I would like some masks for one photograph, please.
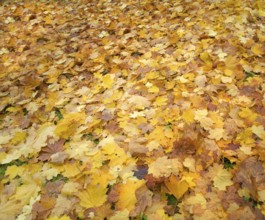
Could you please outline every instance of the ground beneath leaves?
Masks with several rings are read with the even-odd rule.
[[[264,59],[265,23],[264,2],[260,0],[227,0],[127,1],[123,0],[93,1],[10,1],[0,2],[0,194],[0,220],[44,219],[55,220],[83,219],[114,220],[137,219],[145,220],[192,219],[212,220],[217,219],[264,219],[265,211],[265,106]]]

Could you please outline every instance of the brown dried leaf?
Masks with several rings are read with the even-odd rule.
[[[132,216],[135,216],[139,215],[145,211],[148,206],[149,208],[152,204],[152,200],[153,194],[145,185],[136,190],[136,196],[137,200],[136,207],[131,211],[130,215]]]
[[[65,141],[64,139],[61,139],[56,142],[51,144],[52,143],[48,143],[47,147],[42,148],[42,149],[38,158],[41,161],[46,161],[50,159],[52,155],[57,153],[63,150],[63,146]]]
[[[252,197],[253,198],[257,201],[258,201],[257,190],[259,188],[264,188],[265,186],[265,174],[263,166],[263,163],[259,161],[257,157],[250,157],[246,159],[239,165],[238,171],[235,175],[235,182],[242,184],[242,186],[247,188],[249,191]]]

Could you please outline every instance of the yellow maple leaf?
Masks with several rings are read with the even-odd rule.
[[[52,24],[53,22],[53,18],[49,15],[45,17],[44,16],[43,21],[45,21],[46,24]]]
[[[213,179],[214,183],[214,187],[218,188],[220,190],[225,190],[227,186],[229,186],[233,185],[233,181],[231,181],[232,175],[230,172],[224,169],[220,168],[221,169],[218,169],[216,174],[215,175]]]
[[[51,169],[51,167],[47,165],[48,166],[43,166],[42,175],[48,179],[49,180],[50,180],[54,177],[55,177],[59,174],[60,174],[59,170],[55,168],[52,167]]]
[[[55,105],[55,104],[59,99],[59,92],[55,91],[56,92],[48,92],[48,98],[47,102],[49,103],[46,103],[45,109],[47,112],[52,110],[52,109]],[[57,81],[57,78],[56,79]]]
[[[166,90],[170,90],[174,88],[176,82],[174,81],[169,81],[168,83],[167,81],[165,85],[166,89]]]
[[[108,158],[110,161],[109,165],[111,166],[120,165],[122,164],[126,161],[127,157],[127,156],[123,149],[117,146],[115,148],[115,153],[113,153],[109,155],[108,154]],[[105,145],[107,146],[104,148],[105,150],[108,145]]]
[[[186,157],[183,163],[183,165],[191,171],[193,172],[197,171],[195,169],[195,159],[192,157]]]
[[[149,151],[152,151],[159,148],[160,145],[158,141],[152,140],[154,141],[150,141],[147,145],[148,150],[149,148]]]
[[[28,204],[31,198],[37,196],[39,191],[40,191],[40,187],[35,183],[31,181],[30,183],[25,183],[25,184],[20,186],[16,188],[16,190],[15,194],[10,197],[10,200],[16,200],[23,205],[24,205]]]
[[[111,76],[111,75],[108,74],[102,77],[103,86],[108,89],[110,89],[112,87],[114,80]]]
[[[21,203],[20,205],[16,200],[10,200],[6,201],[2,199],[0,205],[0,219],[15,219],[16,215],[21,211],[22,207]]]
[[[58,136],[65,139],[69,139],[76,131],[79,126],[83,123],[85,118],[85,113],[83,112],[79,112],[81,113],[72,113],[65,115],[63,119],[59,121],[59,122],[56,127],[54,133]]]
[[[258,126],[253,125],[252,128],[252,132],[260,138],[263,139],[265,139],[265,131],[263,126],[262,125]]]
[[[127,156],[123,149],[118,146],[115,142],[113,137],[111,135],[103,139],[99,144],[99,146],[103,146],[101,147],[103,154],[105,154],[110,161],[109,165],[112,166],[120,165],[124,163],[126,161],[127,157]]]
[[[195,120],[201,121],[200,120],[200,119],[206,117],[208,114],[208,110],[206,109],[199,109],[195,111]]]
[[[200,54],[200,59],[206,63],[207,65],[211,65],[212,63],[211,57],[210,56],[208,52],[204,52]]]
[[[25,132],[16,132],[15,136],[11,139],[11,143],[15,145],[16,145],[22,142],[26,139],[27,135],[27,133]]]
[[[222,83],[230,83],[234,80],[230,77],[222,76],[221,79]]]
[[[252,130],[251,128],[247,128],[241,132],[237,134],[236,141],[240,142],[240,143],[243,147],[244,145],[249,146],[253,146],[255,145],[255,141],[252,135]]]
[[[157,106],[162,106],[166,105],[168,100],[166,96],[160,96],[156,98],[155,103]]]
[[[137,201],[135,193],[135,191],[145,183],[145,181],[143,180],[129,180],[124,184],[119,185],[118,189],[117,190],[119,193],[119,198],[116,204],[116,206],[118,210],[122,210],[126,209],[129,211],[130,211],[134,208]]]
[[[81,166],[77,163],[66,163],[68,164],[64,164],[63,167],[64,168],[63,175],[68,178],[73,177],[81,173],[83,168],[85,167],[83,166]]]
[[[145,75],[146,79],[154,79],[159,78],[159,72],[150,72],[146,73],[146,77]]]
[[[207,202],[204,196],[202,195],[204,194],[198,193],[196,195],[188,197],[186,200],[186,205],[199,205],[203,208],[207,208],[206,207]]]
[[[262,56],[263,55],[265,50],[264,51],[264,46],[261,44],[254,44],[251,48],[251,50],[254,54],[258,56]]]
[[[190,172],[183,172],[183,176],[181,180],[182,181],[186,181],[190,188],[195,187],[196,185],[196,178],[197,180],[200,176],[196,173]]]
[[[225,69],[224,72],[225,75],[228,76],[228,77],[233,75],[233,71],[229,69]]]
[[[138,95],[133,95],[129,97],[128,100],[129,104],[135,108],[136,109],[142,110],[143,109],[149,106],[150,105],[150,101],[145,97]]]
[[[158,93],[159,92],[159,88],[151,83],[149,82],[147,82],[146,85],[147,88],[148,86],[148,92],[153,93]]]
[[[86,189],[78,194],[78,196],[80,200],[80,205],[85,208],[94,208],[102,205],[106,202],[107,198],[106,192],[107,194],[107,188],[103,187],[99,185],[97,186],[89,185]]]
[[[67,87],[63,89],[63,92],[67,94],[73,92],[74,90],[75,89],[71,87]]]
[[[252,147],[250,146],[241,146],[240,149],[245,155],[251,155],[252,153]]]
[[[209,136],[207,136],[211,139],[214,139],[218,141],[219,140],[222,138],[223,138],[224,134],[224,129],[222,128],[214,128],[216,129],[211,129],[209,132]]]
[[[183,116],[182,116],[184,120],[187,124],[190,124],[194,122],[194,114],[192,110],[193,109],[188,109],[183,112]]]
[[[24,172],[26,170],[25,166],[21,166],[11,165],[13,166],[9,166],[6,171],[5,174],[6,177],[7,175],[9,180],[10,180],[16,177],[17,176],[21,176]]]
[[[168,156],[162,156],[164,157],[160,157],[155,161],[151,163],[150,162],[148,173],[153,175],[153,176],[157,178],[162,177],[169,177],[172,173],[176,175],[178,174],[180,168],[182,167],[180,162],[176,159],[170,159],[166,157]]]
[[[107,187],[110,181],[116,178],[109,172],[109,169],[105,169],[103,168],[102,170],[102,168],[99,170],[93,169],[95,170],[92,174],[92,179],[91,184],[96,185],[98,184],[102,186]]]
[[[242,108],[240,112],[237,114],[242,118],[247,119],[249,121],[253,121],[257,118],[257,114],[250,109],[248,108]]]
[[[19,158],[22,155],[27,156],[30,154],[32,154],[40,151],[42,147],[47,145],[47,136],[52,135],[55,127],[50,123],[46,123],[41,125],[37,131],[33,128],[32,128],[28,130],[29,134],[25,142],[26,143],[21,143],[17,146],[19,147],[13,151],[9,152],[6,156],[6,158],[1,162],[4,163],[8,163]]]
[[[143,111],[134,111],[134,112],[130,114],[130,118],[134,118],[143,117],[145,116],[145,112]]]

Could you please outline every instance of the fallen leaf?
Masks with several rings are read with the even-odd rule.
[[[155,178],[164,177],[168,177],[172,174],[173,174],[177,175],[182,167],[180,161],[179,163],[178,159],[169,159],[165,156],[161,157],[160,157],[155,161],[151,163],[150,162],[148,173],[153,175]]]
[[[251,50],[254,54],[258,56],[262,56],[265,52],[264,45],[260,44],[254,44],[251,48]]]
[[[186,193],[189,188],[189,187],[188,183],[184,180],[185,181],[178,181],[176,177],[173,175],[171,175],[165,182],[166,187],[170,190],[168,191],[173,194],[177,199],[181,199],[182,196]]]
[[[213,178],[213,183],[214,187],[218,188],[220,190],[226,190],[226,187],[229,186],[233,185],[233,181],[231,180],[232,176],[232,175],[228,170],[224,169],[221,166],[217,168],[215,176]]]
[[[133,210],[137,201],[136,194],[135,194],[137,189],[141,187],[144,183],[144,181],[142,180],[128,180],[126,183],[122,184],[120,184],[117,188],[117,192],[119,192],[119,198],[116,204],[118,210],[125,210],[127,209],[129,211]]]
[[[67,139],[74,135],[74,134],[79,126],[83,123],[85,118],[85,114],[83,113],[69,113],[71,114],[66,114],[64,117],[64,119],[60,120],[55,129],[55,131],[54,131],[56,135],[62,138]]]
[[[85,208],[97,207],[103,205],[107,200],[107,189],[99,185],[100,186],[96,186],[90,185],[85,190],[78,193],[78,196],[80,200],[80,205]]]

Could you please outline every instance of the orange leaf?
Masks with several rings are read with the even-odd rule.
[[[173,175],[171,175],[165,182],[165,184],[169,191],[178,199],[179,199],[185,194],[189,187],[188,183],[184,180],[185,181],[178,181],[176,177]]]

